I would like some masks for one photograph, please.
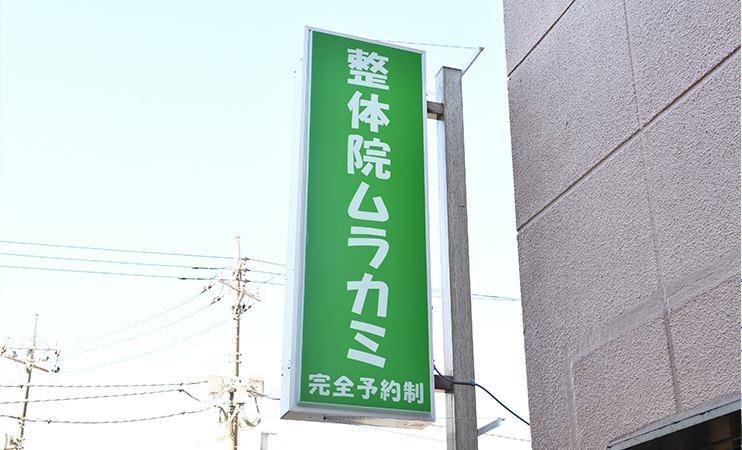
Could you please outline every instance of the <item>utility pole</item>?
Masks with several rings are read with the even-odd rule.
[[[37,334],[38,314],[35,315],[33,336],[30,342],[27,346],[15,347],[9,347],[4,344],[0,352],[1,355],[6,358],[25,365],[25,381],[22,386],[23,388],[23,399],[19,421],[18,430],[16,436],[6,436],[6,442],[5,449],[23,449],[25,426],[28,403],[32,370],[37,369],[49,373],[49,370],[36,365],[37,361],[35,355],[37,348],[37,342],[36,338]],[[26,349],[26,357],[25,361],[18,359],[15,350],[22,350]],[[60,351],[57,349],[51,349],[47,348],[46,351],[54,351],[59,358]],[[59,369],[55,368],[55,372]],[[48,356],[45,360],[44,361],[48,360]]]
[[[24,400],[21,411],[17,436],[20,443],[22,444],[24,436],[25,420],[27,411],[31,377],[34,361],[34,355],[36,348],[36,339],[38,319],[38,314],[35,314],[33,337],[32,336],[31,346],[28,348],[26,360],[26,377],[23,389],[24,391]]]
[[[240,320],[243,313],[252,306],[247,304],[246,297],[256,301],[262,301],[259,297],[248,292],[245,285],[245,279],[243,275],[246,270],[243,266],[246,259],[240,257],[240,237],[236,235],[234,247],[232,274],[229,280],[221,278],[217,281],[232,289],[234,296],[234,300],[231,310],[233,329],[233,335],[231,367],[231,372],[226,384],[229,397],[226,414],[229,443],[232,450],[238,450],[238,435],[241,407],[245,402],[248,390],[239,378],[240,350]],[[221,394],[224,384],[223,378],[218,376],[214,379],[220,379],[218,386],[222,385],[211,394]],[[245,419],[247,426],[256,426]]]
[[[235,298],[232,308],[233,328],[233,358],[231,364],[231,374],[234,379],[239,379],[240,337],[240,321],[243,310],[242,300],[245,294],[245,290],[243,285],[242,268],[242,260],[240,256],[240,249],[239,236],[236,235],[233,258],[233,268],[231,280],[232,288],[234,292]],[[236,411],[235,395],[236,391],[230,388],[229,397],[229,420],[227,425],[229,440],[232,450],[238,450],[238,432],[239,428],[238,415]]]
[[[430,118],[431,106],[436,110],[433,116],[437,119],[438,161],[440,207],[441,259],[443,304],[444,368],[445,376],[457,381],[474,382],[474,370],[468,234],[462,90],[462,70],[444,67],[436,74],[436,91],[439,104],[428,106]],[[475,394],[475,386],[456,384],[446,393],[447,439],[447,450],[474,450],[478,449]],[[467,69],[483,49],[467,64]]]

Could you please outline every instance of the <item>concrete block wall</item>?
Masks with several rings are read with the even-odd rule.
[[[673,0],[504,0],[505,33],[514,178],[530,412],[534,449],[602,449],[613,440],[652,423],[740,395],[740,1],[714,0],[680,2]]]

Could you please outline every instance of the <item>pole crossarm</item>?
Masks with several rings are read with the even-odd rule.
[[[27,362],[7,355],[3,355],[3,357],[22,364],[28,364]],[[29,363],[30,367],[49,373],[51,371],[49,370],[44,368],[36,365],[34,364],[30,364]]]
[[[427,118],[437,120],[442,120],[444,112],[444,107],[442,103],[433,102],[431,101],[427,101]]]

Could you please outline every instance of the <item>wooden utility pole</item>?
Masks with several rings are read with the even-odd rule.
[[[444,368],[445,376],[456,381],[473,382],[474,378],[473,340],[472,329],[466,185],[462,95],[462,70],[444,67],[436,75],[437,104],[428,105],[429,117],[432,110],[437,121],[438,160],[441,246],[441,257],[443,304]],[[478,449],[475,392],[475,386],[456,384],[446,395],[446,412],[447,450],[474,450]]]

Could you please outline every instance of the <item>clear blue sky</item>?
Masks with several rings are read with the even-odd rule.
[[[0,1],[0,240],[156,252],[231,256],[233,236],[241,236],[243,257],[283,264],[285,259],[295,86],[305,25],[378,40],[411,42],[427,51],[429,100],[434,100],[434,77],[440,66],[462,67],[476,51],[472,48],[436,47],[420,43],[487,48],[464,78],[464,96],[472,281],[475,293],[519,298],[501,2],[471,1],[456,5],[440,1],[315,2],[157,1],[104,2]],[[195,381],[226,372],[230,325],[215,326],[230,316],[227,299],[201,310],[218,294],[218,287],[165,314],[118,333],[78,345],[72,345],[122,328],[181,304],[197,295],[208,282],[0,267],[0,338],[30,338],[35,314],[39,314],[39,338],[62,351],[61,373],[52,376],[35,370],[32,383],[61,385],[128,384]],[[131,424],[97,425],[31,424],[27,429],[27,448],[174,448],[193,449],[219,430],[214,411],[200,414]],[[477,380],[518,413],[528,415],[520,303],[476,299],[473,304]],[[218,268],[231,265],[229,260],[111,252],[0,243],[1,265],[198,278],[215,276],[217,270],[113,264],[15,256],[9,254]],[[357,448],[445,448],[445,429],[432,426],[423,431],[381,430],[336,425],[277,421],[278,402],[260,399],[264,431],[278,432],[281,448],[347,448],[350,439]],[[259,293],[264,300],[243,317],[244,376],[265,379],[269,395],[279,396],[284,286],[262,285]],[[204,405],[178,392],[105,399],[30,404],[30,418],[79,421],[133,419],[201,409]],[[439,287],[435,122],[429,122],[433,286]],[[498,415],[508,418],[496,434],[528,439],[528,429],[486,396],[477,396],[480,426]],[[125,390],[34,388],[34,399],[105,395]],[[528,442],[482,436],[479,448],[530,449]],[[0,384],[20,383],[20,367],[6,359],[0,360]],[[0,402],[17,400],[21,390],[1,388]],[[250,269],[280,273],[282,266],[251,262]],[[0,434],[16,432],[15,420],[0,419]],[[19,405],[0,405],[0,414],[17,415]],[[209,399],[201,385],[188,390],[198,398]],[[242,442],[251,442],[259,431],[241,433]],[[436,398],[440,417],[445,415],[443,395]],[[254,279],[265,280],[273,275],[254,273]],[[435,347],[436,359],[443,358],[440,344]]]

